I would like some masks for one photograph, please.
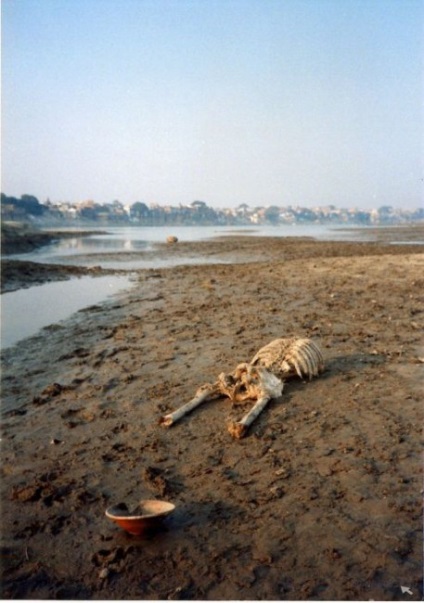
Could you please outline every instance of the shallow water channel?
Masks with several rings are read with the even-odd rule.
[[[131,286],[129,276],[111,276],[97,277],[85,276],[65,281],[53,282],[38,286],[2,294],[1,299],[1,349],[14,345],[23,339],[34,335],[42,328],[65,319],[73,313],[83,308],[103,301],[108,297]]]
[[[199,263],[199,258],[187,256],[169,257],[163,259],[151,256],[155,243],[165,243],[168,235],[176,236],[180,242],[190,242],[211,239],[222,236],[234,235],[274,237],[294,236],[299,237],[308,236],[323,240],[341,240],[358,239],[357,232],[347,228],[340,230],[332,228],[327,225],[284,225],[280,226],[222,227],[218,226],[134,227],[106,227],[107,232],[101,232],[83,237],[79,236],[62,239],[29,253],[10,256],[14,259],[45,263],[67,264],[90,267],[96,266],[113,269],[138,269],[168,267],[179,264]],[[72,228],[62,229],[72,233]],[[208,262],[204,257],[201,262]]]
[[[272,236],[287,236],[287,234],[329,236],[328,228],[287,227],[283,229],[267,228],[191,227],[107,227],[106,232],[84,237],[79,236],[62,239],[29,253],[13,255],[9,257],[20,260],[45,263],[90,266],[98,265],[107,268],[133,269],[167,267],[178,264],[199,263],[199,257],[153,258],[149,253],[156,242],[165,242],[167,235],[172,234],[182,241],[195,241],[227,234],[244,234]],[[8,293],[1,294],[1,334],[0,347],[4,349],[13,345],[26,338],[34,335],[42,328],[65,319],[74,313],[90,305],[102,302],[110,296],[130,286],[130,278],[121,276],[93,277],[88,276],[57,282],[52,282]],[[202,261],[216,261],[213,257]]]
[[[131,270],[143,268],[169,267],[174,265],[198,263],[200,258],[179,256],[162,259],[151,255],[154,243],[165,242],[167,235],[176,235],[180,241],[197,241],[225,235],[296,236],[309,236],[323,240],[350,240],[367,239],[365,230],[360,236],[355,229],[345,228],[341,230],[325,225],[285,225],[277,227],[266,226],[234,227],[106,227],[107,233],[63,239],[30,253],[10,256],[15,259],[46,263],[104,267]],[[130,278],[123,276],[92,277],[88,276],[64,281],[49,283],[1,295],[1,348],[12,346],[24,338],[34,335],[42,328],[64,319],[87,306],[103,301],[112,295],[130,286]],[[200,260],[206,263],[217,261],[213,257]]]

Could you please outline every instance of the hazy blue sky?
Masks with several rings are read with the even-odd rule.
[[[424,1],[420,0],[2,0],[3,101],[2,191],[9,195],[34,194],[40,199],[78,201],[90,198],[102,203],[117,199],[124,203],[139,201],[176,205],[200,199],[215,207],[253,205],[331,205],[368,208],[390,205],[417,209],[423,202]]]

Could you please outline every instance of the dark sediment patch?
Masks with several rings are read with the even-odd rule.
[[[126,270],[104,269],[100,267],[85,267],[68,265],[52,264],[46,264],[21,260],[4,259],[1,263],[1,293],[11,292],[20,289],[55,281],[68,280],[73,277],[84,276],[102,276],[110,274],[128,273]]]

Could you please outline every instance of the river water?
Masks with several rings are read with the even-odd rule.
[[[36,334],[42,328],[60,321],[83,308],[100,302],[125,288],[130,286],[129,278],[120,276],[91,277],[87,276],[64,281],[53,282],[42,285],[3,294],[1,298],[1,349],[7,348],[28,337]]]
[[[45,263],[51,263],[72,264],[90,266],[99,265],[106,268],[121,268],[125,269],[165,267],[175,264],[175,260],[171,258],[165,261],[158,259],[143,258],[143,252],[149,252],[157,242],[165,242],[168,235],[176,236],[179,241],[196,241],[205,240],[224,235],[237,234],[256,236],[293,236],[298,237],[309,236],[323,240],[358,239],[358,230],[348,229],[342,229],[321,225],[285,225],[276,227],[268,226],[228,227],[211,226],[195,227],[184,226],[170,227],[107,227],[107,233],[87,236],[83,238],[79,237],[63,239],[31,253],[12,256],[12,258]],[[199,260],[177,257],[178,264],[191,263]],[[126,259],[133,252],[139,254],[138,260]],[[110,254],[114,254],[116,259],[111,261]],[[65,230],[72,232],[72,229],[60,229]],[[77,228],[79,232],[83,229]]]
[[[358,238],[358,231],[318,225],[288,225],[275,227],[265,226],[239,228],[231,227],[107,227],[107,234],[94,235],[64,239],[30,253],[11,256],[11,258],[37,262],[83,265],[88,266],[99,265],[106,268],[118,268],[127,269],[161,267],[179,264],[198,262],[196,258],[180,257],[168,260],[152,259],[143,259],[142,252],[151,250],[155,242],[165,242],[168,235],[177,236],[180,241],[198,241],[228,234],[239,234],[257,236],[310,236],[323,240],[354,240]],[[90,277],[74,278],[68,281],[55,282],[3,294],[1,298],[1,348],[9,347],[27,337],[34,335],[42,328],[67,318],[71,314],[88,306],[100,302],[132,285],[127,277],[108,276],[94,278]],[[117,259],[121,254],[121,260],[113,261],[109,258],[112,252]],[[132,251],[139,254],[136,260],[130,259]],[[217,261],[212,258],[207,261]]]

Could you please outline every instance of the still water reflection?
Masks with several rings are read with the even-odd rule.
[[[41,328],[64,319],[82,308],[102,301],[108,297],[130,286],[129,278],[124,276],[107,276],[105,277],[88,277],[74,278],[68,281],[55,282],[3,294],[1,298],[1,348],[10,347],[25,338],[36,334]]]
[[[276,227],[268,226],[256,226],[243,228],[214,226],[208,227],[109,227],[107,233],[64,239],[30,253],[12,256],[12,258],[36,262],[69,264],[88,266],[98,265],[107,268],[117,268],[126,269],[163,267],[184,264],[198,263],[198,258],[179,255],[159,258],[151,253],[156,242],[164,243],[168,235],[177,236],[180,241],[198,241],[231,234],[270,236],[309,236],[324,240],[353,239],[358,235],[352,231],[341,231],[322,225],[285,225]],[[71,314],[93,303],[98,303],[114,293],[128,286],[129,281],[124,277],[84,277],[68,281],[51,283],[2,295],[1,348],[13,345],[22,339],[36,333],[41,328],[65,318]],[[213,257],[201,261],[216,262]]]
[[[219,236],[232,234],[268,236],[307,236],[329,240],[354,237],[346,231],[339,231],[323,225],[284,225],[279,227],[262,226],[243,228],[210,226],[194,227],[185,226],[175,227],[115,227],[109,228],[107,233],[64,239],[25,255],[14,256],[15,258],[44,263],[56,263],[75,264],[87,266],[99,265],[106,268],[147,268],[179,264],[193,263],[194,258],[179,255],[178,259],[171,256],[165,261],[161,259],[152,260],[151,253],[155,243],[164,243],[168,235],[176,236],[180,241],[196,241],[209,239]]]

